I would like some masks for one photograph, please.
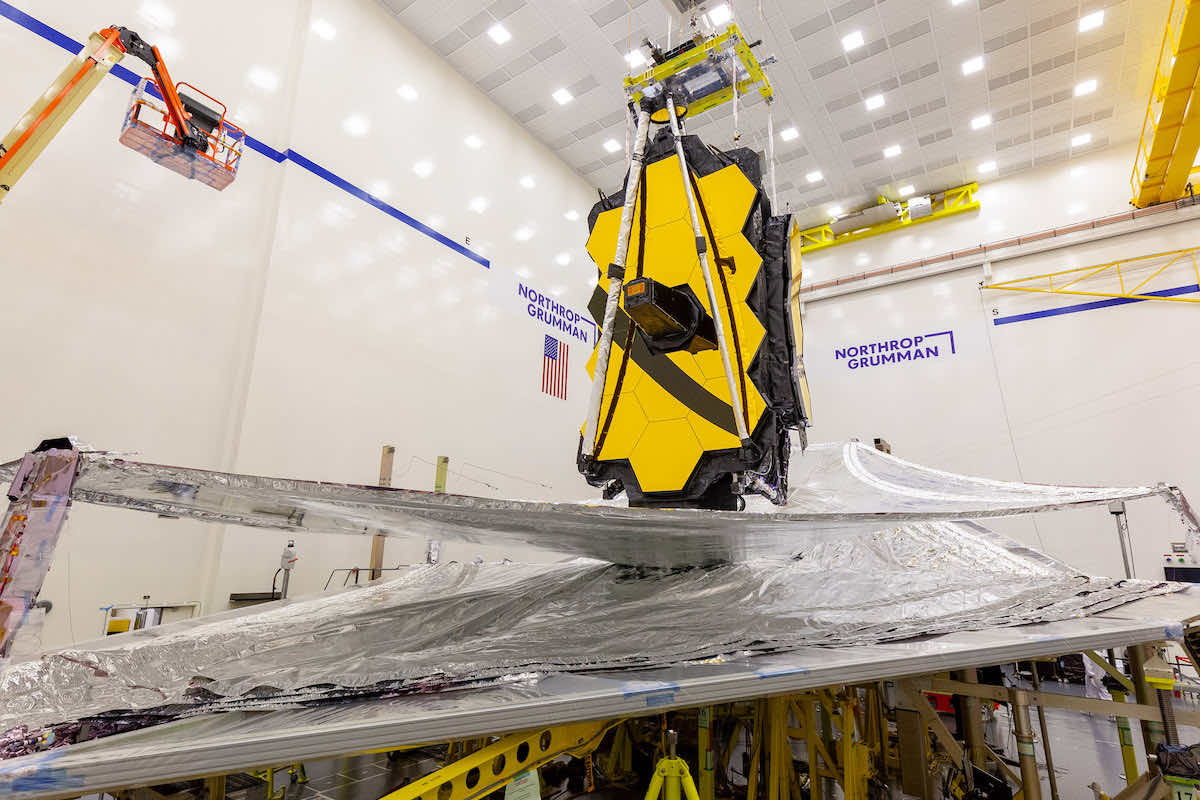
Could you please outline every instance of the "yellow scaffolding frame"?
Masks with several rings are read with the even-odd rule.
[[[932,196],[932,210],[929,215],[916,219],[911,219],[908,201],[901,203],[901,210],[895,219],[838,235],[834,233],[830,223],[804,230],[799,233],[802,243],[801,252],[806,253],[853,242],[916,225],[980,209],[980,203],[977,198],[978,184],[973,182],[967,185],[950,189]]]
[[[1144,119],[1131,179],[1132,204],[1138,208],[1182,198],[1189,181],[1200,145],[1200,103],[1194,102],[1200,95],[1200,0],[1172,0],[1171,6],[1157,64],[1153,88]]]
[[[687,69],[702,63],[730,48],[750,78],[737,82],[739,97],[757,85],[763,99],[769,103],[773,100],[774,92],[769,80],[736,24],[730,24],[722,33],[709,39],[663,63],[655,66],[641,75],[625,77],[624,88],[635,103],[641,100],[646,90]],[[693,116],[716,107],[732,99],[734,87],[730,86],[701,98],[690,104],[680,116]]]
[[[1198,285],[1200,282],[1200,248],[1188,248],[1108,262],[1103,264],[1059,271],[983,285],[984,289],[1031,292],[1061,295],[1075,295],[1114,298],[1192,303],[1200,303],[1200,298],[1175,297],[1138,293],[1142,288],[1169,268],[1190,257]],[[1161,258],[1167,259],[1165,263],[1135,285],[1126,288],[1126,275],[1128,266]],[[1090,277],[1117,277],[1120,288],[1119,292],[1089,291],[1071,288]],[[1077,276],[1065,283],[1055,284],[1055,279],[1066,276]],[[1046,281],[1046,286],[1031,285]]]

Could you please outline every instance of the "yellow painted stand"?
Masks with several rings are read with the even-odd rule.
[[[644,800],[659,800],[661,794],[662,800],[681,800],[682,796],[689,800],[700,800],[698,791],[685,761],[676,756],[677,735],[675,731],[668,731],[669,756],[658,761]]]

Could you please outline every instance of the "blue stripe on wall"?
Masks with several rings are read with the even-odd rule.
[[[1028,321],[1048,317],[1064,315],[1133,303],[1146,302],[1146,300],[1134,298],[1110,298],[1102,300],[1009,316],[995,318],[992,323],[997,326]],[[1191,284],[1183,286],[1145,293],[1148,297],[1171,297],[1200,291],[1200,284]]]
[[[277,163],[289,160],[347,193],[389,215],[442,245],[462,255],[486,268],[490,268],[490,260],[396,208],[360,189],[339,176],[291,149],[280,151],[247,134],[245,142],[248,148]],[[6,18],[74,55],[85,45],[80,43],[4,1],[0,0],[0,17]],[[112,67],[110,74],[135,87],[142,77],[119,64]]]

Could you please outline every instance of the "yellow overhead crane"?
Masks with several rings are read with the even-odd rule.
[[[1200,0],[1173,0],[1157,64],[1154,84],[1144,121],[1131,178],[1132,204],[1139,208],[1180,199],[1186,194],[1200,147],[1200,103],[1195,102],[1200,93]]]
[[[879,205],[873,208],[840,216],[828,223],[800,231],[801,252],[806,253],[852,242],[979,209],[981,204],[977,198],[978,184],[973,183],[894,204],[883,197],[879,197]],[[862,217],[861,225],[855,221]]]

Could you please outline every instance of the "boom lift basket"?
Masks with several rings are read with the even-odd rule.
[[[152,78],[143,78],[134,89],[119,139],[122,144],[146,156],[155,162],[175,172],[219,190],[226,188],[236,177],[244,148],[245,132],[226,119],[226,106],[188,83],[177,83],[176,88],[188,114],[207,133],[208,147],[203,151],[186,148]],[[201,102],[183,91],[184,87],[191,92],[205,99]]]

